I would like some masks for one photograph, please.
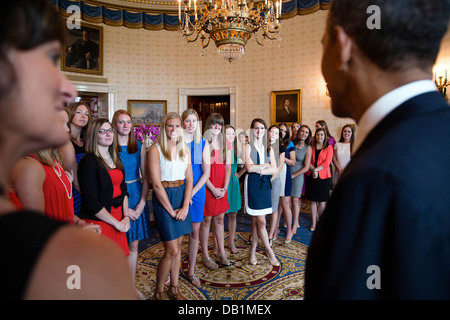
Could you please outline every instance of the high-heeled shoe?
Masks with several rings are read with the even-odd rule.
[[[269,257],[269,262],[272,266],[276,266],[276,267],[280,266],[280,261],[279,263],[278,259],[275,258],[275,261],[271,261]]]

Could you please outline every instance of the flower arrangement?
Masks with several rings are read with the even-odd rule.
[[[134,129],[135,139],[140,141],[144,143],[146,147],[147,148],[148,148],[155,142],[157,137],[158,137],[160,130],[160,129],[159,125],[140,124],[142,125],[140,125],[135,127]]]

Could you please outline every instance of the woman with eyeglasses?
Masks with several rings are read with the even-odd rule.
[[[79,216],[88,222],[99,225],[102,230],[102,234],[108,237],[118,244],[122,249],[125,256],[128,256],[129,252],[126,234],[130,227],[130,222],[128,208],[128,196],[127,189],[124,177],[124,167],[116,150],[117,146],[117,141],[112,124],[106,119],[100,118],[93,121],[87,132],[86,150],[86,154],[81,160],[79,165],[78,174],[82,197],[82,205],[80,211]]]

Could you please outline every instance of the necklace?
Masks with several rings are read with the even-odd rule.
[[[66,191],[66,193],[68,197],[68,199],[71,199],[72,197],[72,184],[69,178],[68,180],[70,185],[69,190],[64,182],[61,177],[64,172],[64,170],[60,164],[61,163],[59,163],[55,161],[54,163],[57,164],[53,167],[52,168],[56,175],[63,185]]]

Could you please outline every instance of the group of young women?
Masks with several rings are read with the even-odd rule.
[[[68,222],[110,238],[119,245],[129,262],[133,283],[136,272],[139,241],[148,238],[150,234],[149,210],[146,203],[149,187],[153,188],[153,211],[157,227],[165,250],[157,270],[155,299],[166,299],[165,284],[170,283],[167,293],[175,299],[184,299],[178,288],[178,278],[181,259],[182,236],[189,234],[189,279],[193,285],[201,285],[195,271],[198,251],[201,246],[202,263],[211,270],[224,266],[232,266],[236,263],[229,260],[225,251],[224,218],[228,215],[228,247],[232,254],[239,252],[234,243],[236,230],[236,216],[241,207],[241,178],[243,182],[245,211],[252,219],[251,247],[249,253],[249,263],[257,264],[256,250],[259,239],[266,249],[269,262],[275,266],[280,265],[272,249],[272,243],[277,237],[282,212],[287,229],[285,243],[289,243],[297,229],[302,194],[312,201],[313,230],[328,198],[331,174],[330,167],[334,155],[336,174],[340,173],[346,165],[339,159],[346,156],[348,161],[353,130],[351,126],[344,127],[338,152],[333,152],[326,124],[317,123],[315,138],[311,137],[311,131],[307,125],[293,124],[291,139],[290,129],[285,123],[267,128],[265,121],[257,118],[252,121],[248,135],[242,131],[237,138],[235,128],[225,124],[221,115],[213,112],[206,121],[203,136],[198,115],[193,108],[185,110],[181,116],[175,113],[168,113],[163,120],[157,141],[147,151],[144,145],[135,139],[131,117],[125,109],[116,111],[111,122],[103,118],[91,120],[89,108],[79,101],[68,106],[61,122],[67,125],[70,142],[62,146],[33,153],[17,162],[10,179],[11,190],[10,195],[19,208],[40,210],[53,219]],[[212,227],[212,236],[214,259],[210,256],[209,236]],[[266,229],[266,214],[271,214],[270,231]]]
[[[229,248],[232,254],[238,252],[234,244],[236,228],[236,213],[241,207],[241,198],[239,180],[244,173],[244,210],[252,219],[251,247],[249,251],[249,262],[253,265],[257,264],[256,249],[259,239],[265,247],[270,265],[279,266],[278,261],[272,249],[272,241],[279,234],[280,212],[284,211],[287,232],[286,243],[290,242],[297,229],[301,195],[307,190],[306,197],[311,200],[313,216],[313,230],[328,197],[331,186],[331,163],[333,158],[339,165],[338,173],[347,165],[342,160],[343,151],[335,154],[329,140],[333,140],[323,122],[317,122],[315,138],[311,137],[311,130],[305,125],[294,126],[291,140],[288,125],[271,126],[268,130],[264,120],[255,117],[251,123],[248,136],[242,132],[236,137],[236,131],[232,126],[224,124],[222,116],[216,113],[211,114],[205,122],[203,139],[197,113],[192,109],[186,109],[181,116],[175,113],[168,113],[163,120],[157,142],[148,151],[147,168],[154,192],[153,201],[153,211],[165,250],[164,256],[159,263],[156,282],[155,299],[165,299],[166,293],[163,285],[170,279],[168,294],[177,299],[184,299],[178,288],[178,277],[181,258],[181,247],[183,235],[189,234],[189,265],[188,276],[193,285],[199,285],[200,281],[194,273],[199,244],[201,244],[202,262],[209,269],[217,269],[218,265],[233,266],[234,262],[229,260],[225,252],[224,235],[224,216],[228,213]],[[346,146],[341,148],[349,151],[353,140],[353,126],[349,125],[344,127],[340,143]],[[209,237],[211,225],[213,232],[213,249],[215,260],[210,257]],[[266,214],[272,214],[270,232],[266,228]],[[343,157],[349,160],[349,152]]]

